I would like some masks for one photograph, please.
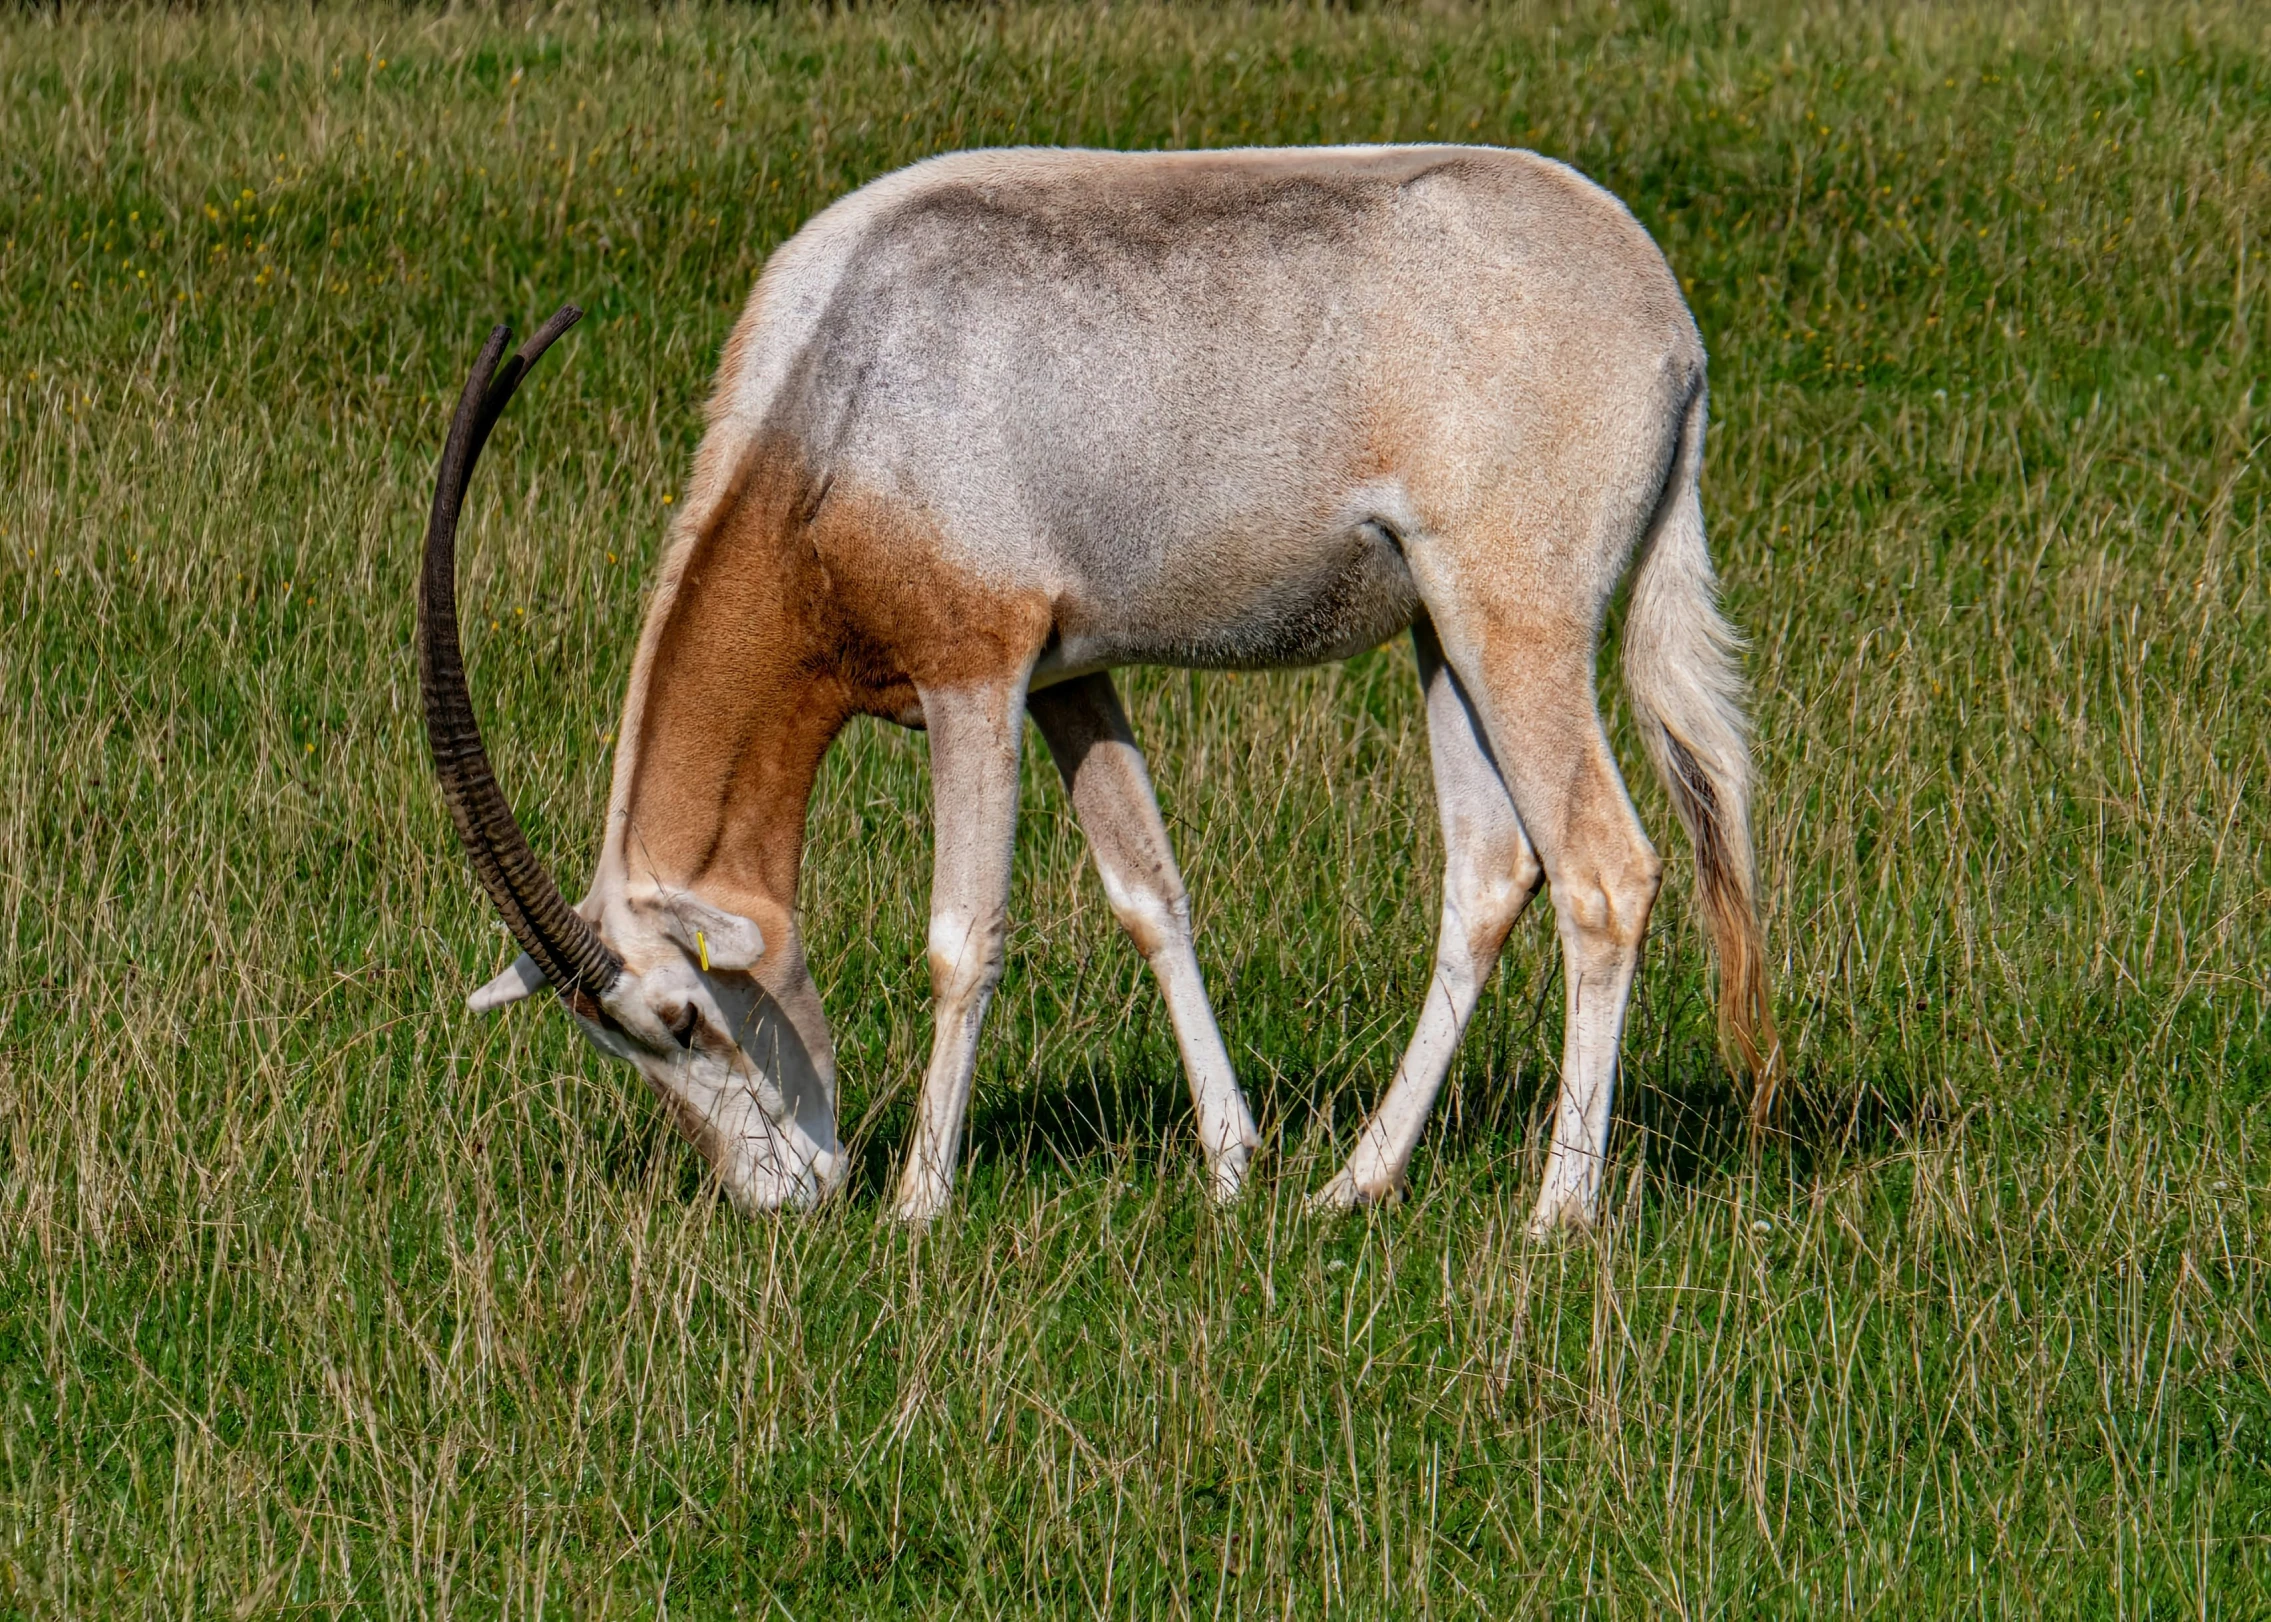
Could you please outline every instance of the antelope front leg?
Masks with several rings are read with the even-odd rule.
[[[987,1005],[1001,976],[1017,804],[1024,679],[1022,671],[1012,684],[921,693],[933,764],[935,865],[927,948],[934,993],[934,1046],[918,1103],[916,1128],[902,1175],[896,1211],[901,1220],[925,1223],[940,1214],[950,1196],[962,1125],[972,1087],[977,1043]]]
[[[1143,758],[1108,673],[1066,681],[1028,696],[1028,708],[1049,746],[1092,852],[1113,913],[1157,977],[1181,1051],[1215,1197],[1224,1203],[1237,1199],[1258,1135],[1215,1020],[1195,952],[1187,898]]]

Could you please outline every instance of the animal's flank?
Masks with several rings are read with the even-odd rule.
[[[1694,847],[1698,904],[1719,972],[1719,1027],[1732,1054],[1754,1079],[1754,1114],[1763,1118],[1772,1104],[1781,1055],[1771,1011],[1750,821],[1751,766],[1737,634],[1716,609],[1717,584],[1706,547],[1698,487],[1707,396],[1699,379],[1685,410],[1675,457],[1656,519],[1638,564],[1623,636],[1627,690],[1643,721],[1643,739]]]

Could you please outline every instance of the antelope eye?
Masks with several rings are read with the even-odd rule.
[[[688,1004],[677,1021],[670,1027],[671,1033],[682,1049],[691,1049],[695,1032],[699,1021],[698,1011],[692,1004]]]

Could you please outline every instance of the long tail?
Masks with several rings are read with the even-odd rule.
[[[1720,1032],[1725,1045],[1754,1081],[1753,1117],[1764,1120],[1772,1105],[1780,1067],[1779,1040],[1773,1020],[1750,819],[1751,769],[1740,636],[1717,611],[1717,582],[1707,550],[1699,488],[1707,400],[1700,381],[1687,408],[1665,493],[1638,563],[1622,637],[1627,694],[1641,717],[1645,746],[1693,843],[1698,901],[1718,968]]]

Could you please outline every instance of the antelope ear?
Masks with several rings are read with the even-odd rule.
[[[502,973],[472,994],[467,1000],[469,1009],[477,1015],[526,998],[548,984],[542,971],[526,953],[521,953]]]
[[[671,895],[661,908],[665,934],[691,955],[706,970],[737,972],[753,968],[765,952],[765,942],[759,926],[751,919],[712,906],[686,891]]]

